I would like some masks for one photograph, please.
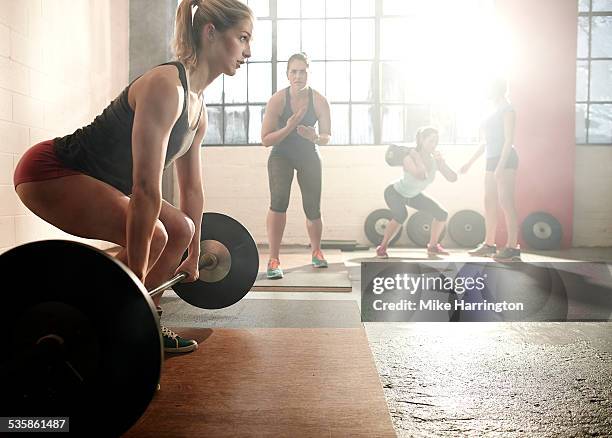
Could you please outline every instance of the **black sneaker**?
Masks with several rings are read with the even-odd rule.
[[[185,339],[181,337],[177,334],[168,328],[162,325],[160,325],[163,340],[164,348],[165,353],[185,353],[193,351],[197,349],[198,345],[196,341],[189,339]]]
[[[495,255],[497,251],[496,249],[496,245],[489,245],[484,242],[483,242],[476,248],[467,252],[471,256],[477,256],[486,257],[493,256]]]
[[[513,248],[505,247],[498,252],[492,257],[496,261],[504,262],[511,261],[521,261],[521,253],[519,248]]]

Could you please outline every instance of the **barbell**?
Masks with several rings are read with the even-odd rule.
[[[0,273],[5,280],[0,323],[3,344],[0,350],[0,411],[3,416],[26,417],[69,417],[70,431],[79,434],[107,436],[119,436],[131,427],[145,411],[156,391],[163,364],[163,347],[158,318],[152,298],[170,287],[186,302],[201,308],[218,309],[232,305],[245,296],[253,284],[257,275],[259,260],[257,248],[248,230],[232,218],[218,213],[205,213],[203,217],[199,281],[189,283],[180,283],[188,274],[180,273],[165,283],[149,291],[125,265],[103,252],[84,244],[70,241],[52,240],[29,243],[12,249],[0,256]]]

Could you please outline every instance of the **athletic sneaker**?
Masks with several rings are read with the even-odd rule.
[[[445,255],[449,255],[450,253],[444,249],[440,243],[435,244],[437,245],[432,246],[428,244],[427,247],[427,251],[428,255],[432,256]]]
[[[185,339],[181,337],[177,334],[165,326],[161,325],[161,330],[163,339],[164,349],[165,353],[185,353],[193,351],[197,349],[198,345],[196,341],[189,339]]]
[[[389,258],[389,256],[386,250],[386,248],[381,247],[383,246],[378,246],[376,249],[376,257],[378,258],[385,259]]]
[[[471,256],[479,256],[486,257],[493,256],[497,253],[496,245],[489,245],[484,242],[483,242],[476,248],[467,252]]]
[[[496,261],[506,262],[507,261],[521,261],[521,253],[519,248],[504,247],[492,257]]]
[[[328,267],[328,263],[324,257],[323,253],[320,250],[315,253],[312,254],[312,266],[315,268],[326,268]]]
[[[278,259],[272,258],[271,258],[268,263],[267,270],[267,274],[266,274],[268,279],[279,279],[283,278],[283,272],[281,268],[280,267],[280,263]]]

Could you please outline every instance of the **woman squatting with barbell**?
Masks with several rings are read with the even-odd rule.
[[[438,142],[438,130],[432,127],[423,127],[416,130],[416,148],[406,148],[406,154],[395,164],[403,166],[403,177],[387,187],[384,193],[385,200],[392,214],[392,218],[387,225],[382,242],[376,249],[376,257],[381,258],[388,258],[387,250],[389,243],[401,226],[407,217],[407,206],[430,213],[433,217],[430,238],[427,248],[428,256],[436,256],[449,254],[438,242],[449,213],[434,200],[422,193],[434,180],[438,170],[449,182],[454,182],[458,179],[456,173],[448,167],[440,153],[436,149]]]
[[[201,220],[204,208],[200,151],[207,124],[203,92],[221,73],[233,76],[249,56],[253,24],[253,14],[247,6],[236,0],[183,0],[177,10],[174,45],[177,61],[154,67],[135,80],[90,124],[69,135],[35,144],[24,155],[15,170],[14,183],[18,195],[24,204],[38,216],[67,233],[86,238],[109,241],[123,247],[116,257],[126,264],[149,289],[159,286],[179,271],[189,273],[187,281],[195,281],[199,274]],[[161,181],[163,169],[175,162],[180,192],[180,209],[162,200]],[[184,339],[162,325],[164,347],[166,352],[187,352],[197,349],[197,341]],[[187,249],[187,257],[181,264],[181,257]],[[161,294],[153,300],[158,307]]]

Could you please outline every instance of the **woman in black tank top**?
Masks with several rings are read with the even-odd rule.
[[[232,76],[250,55],[250,43],[253,25],[253,14],[245,4],[237,0],[183,0],[177,11],[174,46],[177,62],[155,67],[134,81],[89,125],[67,136],[34,146],[24,155],[15,172],[16,191],[26,206],[43,219],[66,232],[83,237],[113,242],[123,248],[116,257],[127,264],[148,289],[161,285],[179,270],[189,273],[188,282],[198,279],[200,228],[204,205],[201,175],[200,147],[206,131],[206,113],[203,100],[203,90],[221,73]],[[180,209],[162,200],[161,179],[163,168],[168,166],[175,161],[180,191]],[[195,341],[182,339],[168,329],[162,328],[165,350],[175,352],[191,351],[198,346]],[[189,254],[181,264],[181,258],[186,250]],[[161,296],[154,299],[157,305]]]
[[[301,191],[304,211],[307,218],[307,228],[312,250],[312,263],[314,267],[328,267],[320,248],[322,225],[320,207],[322,176],[318,145],[326,145],[330,141],[331,130],[330,109],[326,98],[308,86],[308,60],[305,54],[300,53],[290,56],[287,67],[287,75],[291,86],[272,95],[267,105],[262,126],[262,144],[267,147],[273,146],[268,162],[269,185],[271,196],[271,203],[267,218],[267,229],[270,248],[270,257],[267,270],[267,277],[271,279],[283,278],[283,273],[280,267],[279,252],[286,221],[286,211],[288,207],[291,185],[295,172]],[[318,121],[318,135],[315,125]]]

